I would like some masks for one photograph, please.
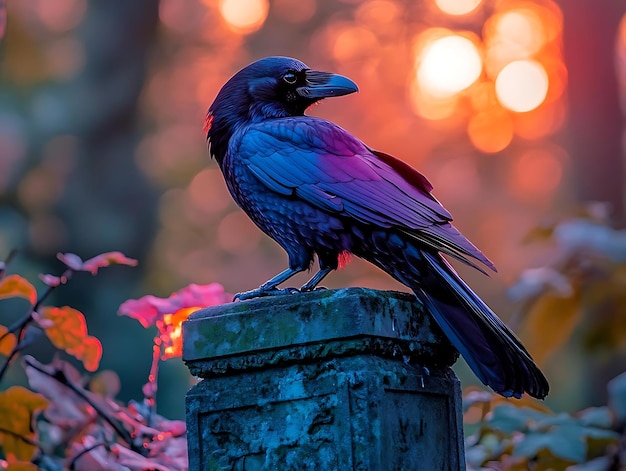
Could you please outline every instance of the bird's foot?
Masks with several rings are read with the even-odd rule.
[[[300,289],[299,291],[302,292],[311,292],[316,291],[327,290],[328,288],[322,286],[312,287],[308,287],[307,285],[303,285]]]
[[[233,301],[241,301],[261,297],[284,295],[291,295],[301,292],[297,288],[291,287],[286,288],[282,289],[273,288],[269,289],[260,287],[252,290],[238,293],[233,297]]]

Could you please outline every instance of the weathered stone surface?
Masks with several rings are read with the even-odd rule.
[[[353,288],[260,299],[205,309],[193,315],[184,325],[184,358],[193,374],[205,378],[187,394],[187,417],[190,470],[287,470],[348,471],[455,470],[464,469],[459,382],[449,368],[458,356],[412,295]]]

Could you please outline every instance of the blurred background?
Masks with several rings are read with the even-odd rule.
[[[323,103],[309,112],[340,124],[372,147],[401,158],[424,173],[435,186],[434,194],[455,217],[455,223],[500,269],[490,278],[460,266],[461,274],[502,318],[520,327],[519,308],[506,294],[522,270],[547,263],[554,249],[548,245],[524,243],[526,235],[578,210],[585,201],[607,201],[609,219],[620,227],[624,223],[623,104],[626,90],[626,2],[585,0],[160,0],[7,0],[8,25],[0,47],[0,260],[14,248],[22,250],[11,267],[35,281],[38,272],[60,273],[56,252],[74,252],[85,258],[116,249],[140,261],[139,268],[112,267],[97,277],[79,276],[56,294],[55,304],[70,304],[86,314],[90,332],[104,342],[103,368],[117,370],[123,384],[120,399],[139,398],[149,370],[153,332],[147,332],[131,319],[117,316],[117,308],[125,299],[150,294],[164,297],[190,283],[221,282],[229,293],[254,288],[287,266],[283,251],[253,226],[230,199],[216,163],[209,159],[202,129],[204,114],[224,81],[249,62],[270,55],[295,56],[314,68],[347,75],[359,84],[360,93]],[[623,344],[590,358],[579,345],[540,359],[554,391],[546,402],[557,410],[572,410],[603,401],[606,381],[624,367]],[[192,382],[179,358],[162,366],[158,406],[164,416],[184,417],[183,395]],[[357,260],[325,281],[327,287],[362,286],[383,289],[406,289],[378,270]],[[461,363],[457,368],[465,386],[476,381]],[[0,322],[7,325],[20,314],[2,310]],[[23,382],[20,371],[12,371],[7,383]],[[532,341],[532,328],[521,332],[524,342]]]

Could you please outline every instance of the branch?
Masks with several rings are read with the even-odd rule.
[[[84,388],[72,382],[66,375],[62,369],[54,369],[51,371],[42,365],[31,357],[28,356],[23,359],[27,365],[44,374],[54,379],[63,385],[67,387],[92,407],[102,419],[110,425],[131,450],[143,456],[149,451],[145,448],[134,444],[132,436],[122,425],[122,424],[109,414],[102,405],[92,399]]]
[[[108,448],[108,444],[104,442],[98,442],[82,450],[71,459],[68,465],[68,469],[70,470],[74,470],[76,465],[77,460],[85,454],[91,452],[92,450],[101,446]]]
[[[28,444],[36,447],[39,448],[39,444],[34,441],[11,430],[6,429],[2,427],[0,427],[0,433],[7,434],[19,439],[24,442]]]
[[[31,308],[0,337],[0,342],[8,335],[17,333],[16,336],[18,341],[7,359],[0,368],[0,380],[1,382],[12,360],[22,348],[21,341],[25,328],[33,321],[33,313],[37,311],[41,305],[59,285],[47,285],[46,289]],[[67,268],[60,277],[61,280],[66,280],[61,283],[64,283],[70,279],[75,270]],[[17,251],[13,250],[7,258],[7,262]]]

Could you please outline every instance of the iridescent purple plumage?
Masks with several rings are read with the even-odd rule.
[[[346,254],[353,254],[373,263],[413,290],[481,380],[502,395],[519,397],[525,392],[542,399],[548,392],[548,383],[517,338],[459,277],[441,254],[449,255],[480,270],[479,263],[495,270],[493,264],[451,224],[452,216],[431,194],[432,186],[424,176],[403,162],[389,155],[371,149],[339,126],[321,119],[303,115],[307,107],[325,97],[344,95],[358,90],[356,85],[345,77],[311,70],[298,60],[282,57],[272,57],[255,62],[234,75],[222,89],[209,109],[205,123],[211,154],[219,164],[230,192],[237,203],[260,228],[283,247],[289,258],[289,268],[256,289],[238,295],[239,299],[289,292],[276,287],[297,273],[310,268],[316,254],[321,268],[300,290],[314,289]]]

